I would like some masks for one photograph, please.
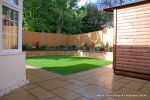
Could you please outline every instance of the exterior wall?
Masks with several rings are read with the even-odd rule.
[[[56,46],[61,45],[68,46],[75,45],[79,47],[81,47],[85,42],[89,44],[89,45],[93,45],[92,44],[93,41],[95,45],[104,45],[108,44],[108,45],[112,46],[113,42],[113,29],[103,29],[105,30],[93,32],[81,34],[75,35],[71,35],[59,34],[55,34],[49,33],[51,34],[45,33],[44,34],[37,32],[23,32],[23,44],[29,43],[31,46],[35,46],[35,45],[38,40],[41,46],[43,43],[49,46]]]
[[[21,54],[4,55],[0,55],[0,96],[2,96],[12,91],[17,88],[22,86],[27,83],[29,82],[26,79],[25,61],[25,53],[21,53]]]
[[[115,73],[129,76],[141,78],[150,80],[150,37],[150,3],[145,3],[143,4],[137,5],[135,6],[117,9],[116,10],[116,22],[115,20],[116,24],[115,30],[116,28],[115,42],[114,48],[115,47],[114,53],[115,51],[114,65]]]
[[[98,59],[103,59],[111,61],[113,60],[113,56],[112,52],[84,52],[79,50],[77,51],[26,51],[26,56],[28,57],[39,56],[54,55],[75,55],[83,57],[86,57]]]
[[[18,0],[18,6],[10,3],[9,0],[0,0],[0,97],[22,86],[29,82],[26,79],[25,61],[25,53],[22,53],[22,12],[23,0]],[[2,5],[4,5],[19,12],[18,21],[19,19],[18,26],[18,49],[2,49]],[[12,40],[11,42],[13,43]]]

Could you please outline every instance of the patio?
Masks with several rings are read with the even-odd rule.
[[[111,31],[105,31],[103,26],[108,23],[103,23],[109,16],[103,12],[96,6],[91,6],[88,11],[88,4],[84,9],[77,8],[80,10],[75,9],[78,0],[49,0],[45,1],[35,0],[0,0],[0,66],[0,100],[150,100],[150,49],[150,23],[149,10],[150,2],[147,0],[136,2],[130,4],[117,6],[117,1],[116,3],[116,7],[103,9],[110,12],[114,12],[114,16],[109,20],[115,24],[113,25],[108,25]],[[93,69],[74,74],[65,75],[65,76],[26,65],[25,60],[26,54],[22,50],[32,50],[36,52],[27,51],[27,56],[37,56],[55,54],[77,55],[82,57],[86,57],[100,59],[107,59],[112,58],[112,54],[103,52],[100,51],[113,51],[113,65]],[[32,36],[29,33],[29,37],[33,37],[33,39],[23,36],[21,31],[38,31]],[[79,18],[81,14],[76,12],[87,12]],[[64,63],[57,60],[57,63],[64,65]],[[74,1],[73,7],[70,1]],[[90,32],[86,36],[84,32]],[[132,77],[142,78],[141,79],[131,78]],[[95,51],[91,53],[85,51]],[[29,44],[27,39],[31,40]],[[79,66],[76,67],[84,67],[83,65]],[[50,61],[46,61],[46,64]],[[125,76],[119,76],[121,75],[127,75]]]
[[[90,70],[67,76],[63,76],[50,72],[43,70],[33,68],[29,66],[26,66],[27,78],[28,79],[30,80],[30,84],[27,85],[22,87],[7,95],[0,98],[0,100],[128,100],[149,100],[150,96],[150,83],[149,81],[132,78],[116,75],[113,74],[112,65],[107,66],[102,68],[98,68]]]

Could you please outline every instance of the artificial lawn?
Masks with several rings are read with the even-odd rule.
[[[100,67],[113,63],[110,61],[104,60],[100,60],[89,58],[76,56],[62,55],[56,55],[52,56],[48,56],[32,57],[28,57],[26,60],[26,62],[27,64],[32,66],[35,67],[50,71],[53,71],[57,73],[64,74],[70,74],[86,70],[98,67]]]

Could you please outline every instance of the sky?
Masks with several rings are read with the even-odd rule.
[[[80,6],[83,6],[87,3],[91,2],[95,2],[97,0],[79,0],[81,1],[77,4]]]

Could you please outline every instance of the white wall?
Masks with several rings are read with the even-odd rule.
[[[0,55],[0,96],[2,96],[8,93],[17,88],[22,86],[27,83],[26,78],[25,62],[25,53],[18,53],[20,54],[4,55]]]

